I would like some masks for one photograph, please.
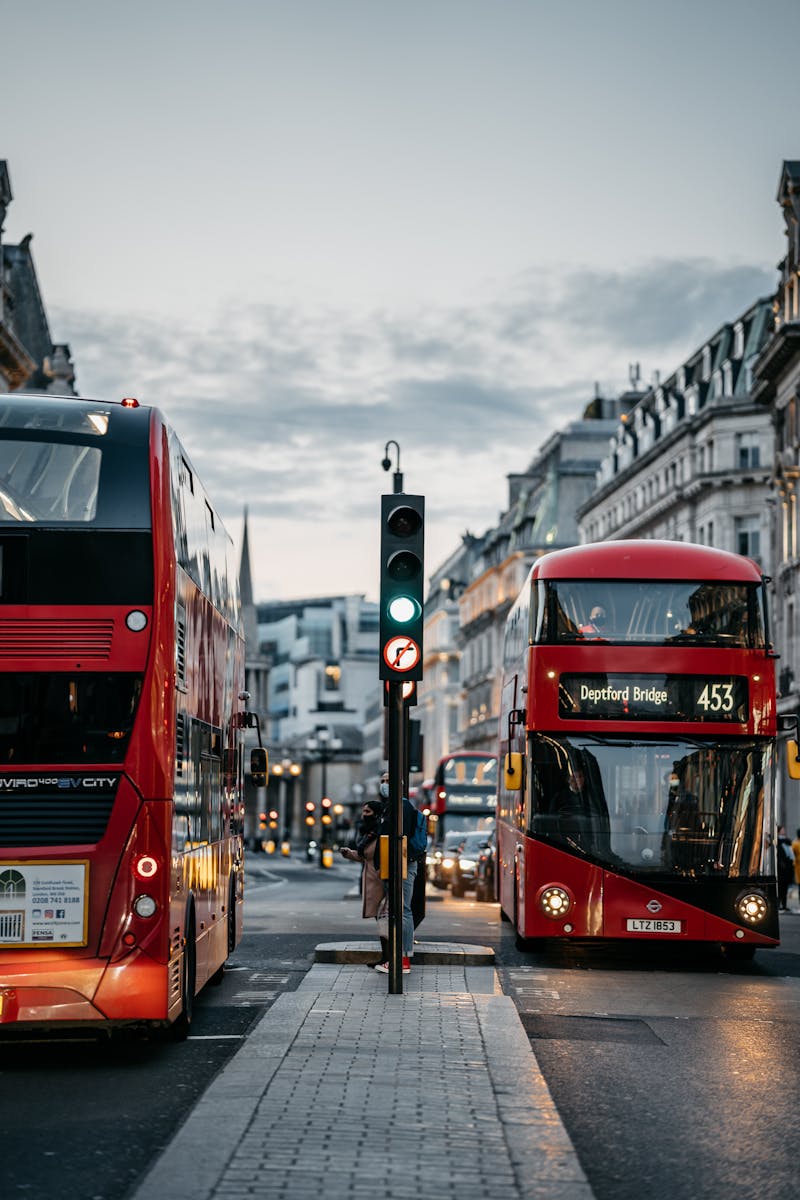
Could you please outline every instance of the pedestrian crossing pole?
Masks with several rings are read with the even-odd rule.
[[[389,869],[388,890],[389,961],[388,994],[402,994],[402,930],[403,908],[402,845],[403,832],[404,726],[407,710],[403,701],[403,682],[389,681],[388,686],[388,759],[389,783]]]
[[[425,501],[422,495],[404,493],[398,442],[390,441],[386,445],[382,467],[391,470],[389,448],[395,446],[398,466],[393,479],[393,493],[381,496],[381,525],[379,627],[380,648],[379,678],[385,683],[388,713],[387,750],[389,781],[389,865],[388,878],[389,956],[388,989],[390,994],[402,994],[403,848],[403,802],[406,762],[408,708],[404,700],[404,685],[422,679],[423,594],[424,590],[424,531]]]

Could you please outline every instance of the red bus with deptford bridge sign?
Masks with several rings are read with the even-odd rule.
[[[535,563],[508,618],[505,636],[497,825],[499,901],[524,947],[554,938],[660,940],[718,943],[730,956],[745,958],[778,942],[773,766],[776,732],[775,654],[769,642],[765,580],[754,561],[704,546],[652,540],[598,543],[546,554]]]

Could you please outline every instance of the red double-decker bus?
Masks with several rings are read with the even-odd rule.
[[[216,976],[241,935],[243,883],[242,808],[243,645],[237,575],[230,541],[178,438],[158,411],[128,399],[119,404],[72,399],[9,396],[0,398],[0,1030],[76,1026],[104,1030],[135,1022],[187,1034],[196,991]]]
[[[769,642],[765,582],[757,566],[748,559],[697,545],[652,541],[620,541],[578,547],[546,555],[535,563],[506,624],[500,745],[497,884],[502,913],[515,924],[520,945],[556,938],[656,939],[719,943],[733,956],[749,958],[757,947],[778,944],[778,923],[774,856],[773,759],[776,730],[774,654]]]
[[[478,751],[455,751],[444,756],[438,763],[429,797],[423,798],[423,806],[429,813],[429,824],[435,845],[441,845],[447,832],[462,832],[490,831],[494,828],[497,798],[497,755]]]

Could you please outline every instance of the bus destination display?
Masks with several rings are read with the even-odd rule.
[[[744,723],[749,717],[748,682],[745,676],[727,676],[723,677],[627,674],[564,674],[559,679],[559,717],[567,719],[607,719],[654,721],[726,722]]]

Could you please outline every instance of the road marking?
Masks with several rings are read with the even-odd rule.
[[[190,1035],[187,1040],[241,1040],[247,1036],[244,1034],[229,1035],[220,1034],[218,1035]]]
[[[532,988],[516,987],[515,990],[521,997],[531,997],[546,998],[554,1000],[561,1000],[559,992],[553,989],[543,988]]]

